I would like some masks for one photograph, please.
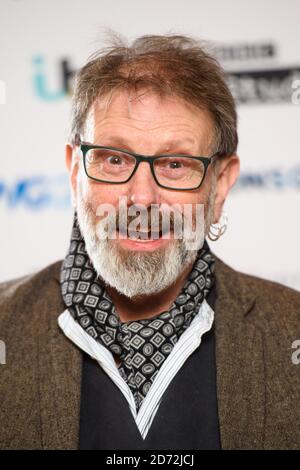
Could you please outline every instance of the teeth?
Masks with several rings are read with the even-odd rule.
[[[136,230],[131,230],[130,232],[126,229],[122,229],[123,228],[119,229],[119,231],[122,235],[126,235],[129,238],[153,239],[157,239],[170,232],[167,230],[161,231],[163,230],[155,231],[151,232],[151,230],[146,231]]]
[[[129,233],[128,234],[128,235],[133,234],[133,235],[142,236],[140,237],[144,236],[148,238],[148,237],[152,235],[153,236],[160,236],[161,233],[159,232],[152,232],[154,233],[149,232],[133,231]]]
[[[150,239],[152,238],[157,239],[161,236],[160,232],[153,232],[151,235],[151,231],[147,232],[143,231],[133,231],[129,234],[128,232],[128,237],[140,238],[145,240],[146,239]]]

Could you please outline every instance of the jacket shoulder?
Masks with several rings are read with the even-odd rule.
[[[52,287],[50,286],[59,282],[60,268],[62,261],[57,261],[34,273],[30,274],[0,283],[0,319],[2,318],[6,311],[10,310],[10,307],[34,303],[34,301],[42,292]]]
[[[280,296],[283,294],[294,297],[300,301],[300,292],[297,290],[284,285],[278,282],[273,281],[243,272],[236,269],[230,266],[220,259],[216,257],[216,269],[221,271],[222,275],[227,277],[229,281],[232,285],[237,283],[239,287],[243,289],[247,288],[253,290],[254,290],[258,293],[269,293],[276,294]]]
[[[300,317],[300,292],[294,289],[273,281],[265,279],[236,270],[217,258],[216,261],[216,277],[222,285],[226,284],[226,290],[242,304],[244,298],[252,299],[254,304],[259,308],[254,309],[256,316],[267,319],[271,317],[280,317],[283,321],[285,317],[291,323],[295,322],[299,327]]]

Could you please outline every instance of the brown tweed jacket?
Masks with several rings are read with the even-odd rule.
[[[300,449],[300,365],[294,365],[291,360],[293,340],[300,339],[300,293],[286,287],[237,272],[218,259],[216,263],[216,295],[215,314],[216,336],[217,392],[222,449]],[[57,324],[57,317],[65,309],[60,292],[59,275],[61,261],[57,262],[37,273],[20,279],[0,284],[0,337],[6,344],[6,365],[0,365],[0,449],[78,449],[80,392],[82,355],[78,348],[64,336]]]

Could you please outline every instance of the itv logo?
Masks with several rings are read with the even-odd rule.
[[[71,95],[73,91],[73,82],[75,74],[75,70],[71,67],[68,59],[63,59],[59,60],[56,66],[56,76],[58,77],[56,90],[49,86],[49,74],[44,56],[38,55],[33,58],[33,84],[35,93],[41,100],[49,102],[61,100]]]

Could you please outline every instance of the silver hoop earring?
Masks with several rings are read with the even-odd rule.
[[[208,234],[208,238],[212,241],[215,241],[219,239],[225,232],[227,228],[228,222],[228,218],[227,214],[223,211],[219,220],[216,224],[211,224],[209,230]]]

